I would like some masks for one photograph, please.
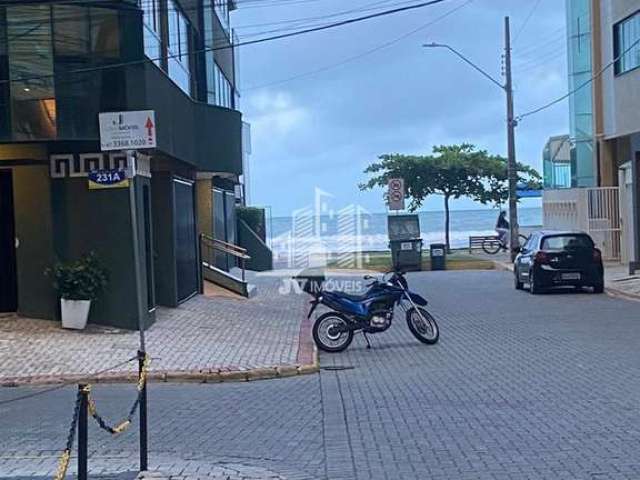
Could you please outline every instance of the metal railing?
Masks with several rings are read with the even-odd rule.
[[[223,253],[231,256],[237,260],[237,265],[241,269],[242,275],[242,281],[246,282],[246,261],[252,258],[247,254],[247,250],[237,245],[219,240],[205,234],[200,234],[200,251],[202,264],[206,266],[215,267],[216,263],[215,252]]]
[[[545,191],[543,202],[544,222],[544,228],[564,230],[581,230],[590,234],[602,252],[606,261],[620,261],[622,252],[622,227],[620,219],[619,187],[591,187],[589,188],[580,188]]]

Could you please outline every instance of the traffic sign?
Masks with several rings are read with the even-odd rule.
[[[105,112],[99,114],[101,151],[143,149],[156,147],[156,132],[155,111],[143,111]]]
[[[393,178],[388,180],[388,202],[390,210],[405,210],[405,192],[404,179],[400,178]]]

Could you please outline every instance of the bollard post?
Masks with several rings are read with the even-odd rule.
[[[145,381],[140,392],[140,410],[139,414],[140,428],[140,471],[148,471],[148,443],[147,416],[147,385]],[[139,369],[139,375],[143,374],[144,365],[146,354],[143,350],[138,351]]]
[[[88,384],[79,384],[78,387],[80,392],[81,398],[78,417],[78,480],[87,480],[88,468],[87,455],[88,457],[88,408],[90,388]]]

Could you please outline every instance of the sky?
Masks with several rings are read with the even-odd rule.
[[[445,49],[423,49],[424,42],[448,43],[502,82],[502,56],[504,52],[504,16],[510,16],[513,39],[515,110],[519,115],[567,93],[565,22],[564,0],[448,0],[440,4],[329,30],[240,48],[240,109],[252,129],[252,154],[250,162],[250,203],[271,208],[273,216],[286,216],[297,209],[313,203],[316,188],[329,193],[336,208],[356,203],[371,212],[385,212],[382,189],[361,192],[357,185],[366,180],[363,170],[383,153],[428,154],[434,145],[469,142],[494,154],[506,155],[506,100],[502,90]],[[271,35],[282,28],[329,22],[418,2],[395,0],[239,0],[239,8],[232,13],[232,22],[241,40]],[[516,131],[517,159],[542,171],[542,151],[549,136],[568,133],[568,105],[566,101],[522,121]],[[423,210],[442,210],[442,197],[433,196],[424,203]],[[453,209],[479,208],[468,198],[453,202]],[[273,23],[312,17],[324,17],[320,20],[297,23]],[[335,13],[353,11],[338,17]]]

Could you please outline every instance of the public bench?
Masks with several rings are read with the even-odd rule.
[[[496,235],[487,235],[483,236],[469,236],[469,254],[474,250],[482,249],[483,243],[487,240],[495,241],[499,241],[499,237]]]

